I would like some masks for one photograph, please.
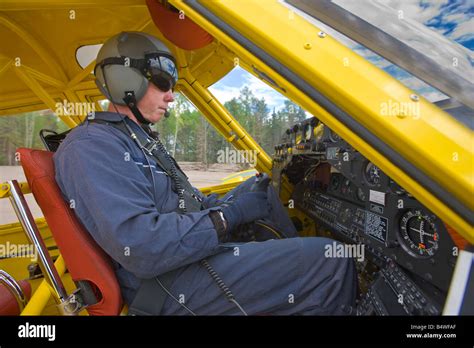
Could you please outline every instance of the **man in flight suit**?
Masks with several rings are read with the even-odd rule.
[[[206,197],[191,186],[175,161],[164,148],[158,136],[148,126],[163,119],[173,98],[172,90],[178,79],[175,60],[168,48],[154,36],[138,32],[119,33],[107,41],[98,54],[95,74],[98,87],[111,102],[108,112],[97,113],[69,133],[54,156],[57,182],[66,200],[75,202],[75,213],[94,239],[112,258],[124,298],[134,314],[190,315],[291,314],[327,315],[334,314],[348,314],[355,300],[356,276],[353,260],[345,258],[329,258],[324,256],[326,246],[332,244],[332,240],[314,237],[296,238],[296,231],[271,185],[265,190],[251,191],[255,178],[248,180],[219,200],[214,196]],[[277,228],[285,238],[259,242],[237,243],[242,237],[242,232],[255,221],[262,219]]]

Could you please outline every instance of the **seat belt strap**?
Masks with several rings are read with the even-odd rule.
[[[139,315],[142,316],[158,315],[162,314],[163,307],[166,300],[169,295],[170,289],[180,269],[177,269],[151,279],[143,279],[136,295],[129,308],[128,315],[135,316]]]

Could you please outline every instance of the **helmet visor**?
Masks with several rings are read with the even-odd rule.
[[[176,84],[178,79],[178,75],[176,66],[174,61],[171,56],[163,54],[156,54],[146,55],[146,77],[158,88],[162,91],[166,92],[173,88]]]

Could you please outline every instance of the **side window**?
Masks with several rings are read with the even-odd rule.
[[[39,133],[41,129],[49,129],[58,132],[65,132],[68,128],[65,123],[60,120],[50,109],[0,117],[0,166],[17,166],[19,164],[15,157],[16,148],[25,147],[44,149],[43,143],[40,141]]]
[[[303,120],[312,116],[307,112],[296,104],[243,69],[237,66],[223,78],[209,89],[246,130],[260,145],[268,154],[272,155],[274,145],[280,142],[281,137],[287,128]]]
[[[301,108],[256,78],[240,67],[236,67],[217,83],[209,89],[214,95],[268,154],[272,155],[274,145],[279,143],[282,135],[288,127],[311,116]],[[237,151],[213,128],[196,108],[180,93],[175,93],[175,101],[170,106],[170,117],[159,122],[154,126],[168,150],[179,162],[192,163],[196,166],[203,164],[205,168],[232,172],[254,168],[255,163],[254,158],[249,154]]]
[[[21,182],[26,181],[23,170],[18,160],[16,149],[20,147],[26,147],[44,149],[44,147],[39,136],[40,129],[50,129],[59,133],[67,130],[69,128],[50,110],[38,111],[0,117],[0,183],[15,179]],[[19,222],[8,199],[0,199],[0,220],[4,223],[10,223]],[[32,213],[35,218],[44,216],[31,194],[25,196]]]

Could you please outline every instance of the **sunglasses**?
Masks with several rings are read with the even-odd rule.
[[[161,53],[155,53],[151,54],[145,55],[145,60],[146,64],[143,70],[145,77],[151,82],[159,89],[164,92],[174,89],[178,79],[178,75],[176,66],[174,60],[172,56]]]

